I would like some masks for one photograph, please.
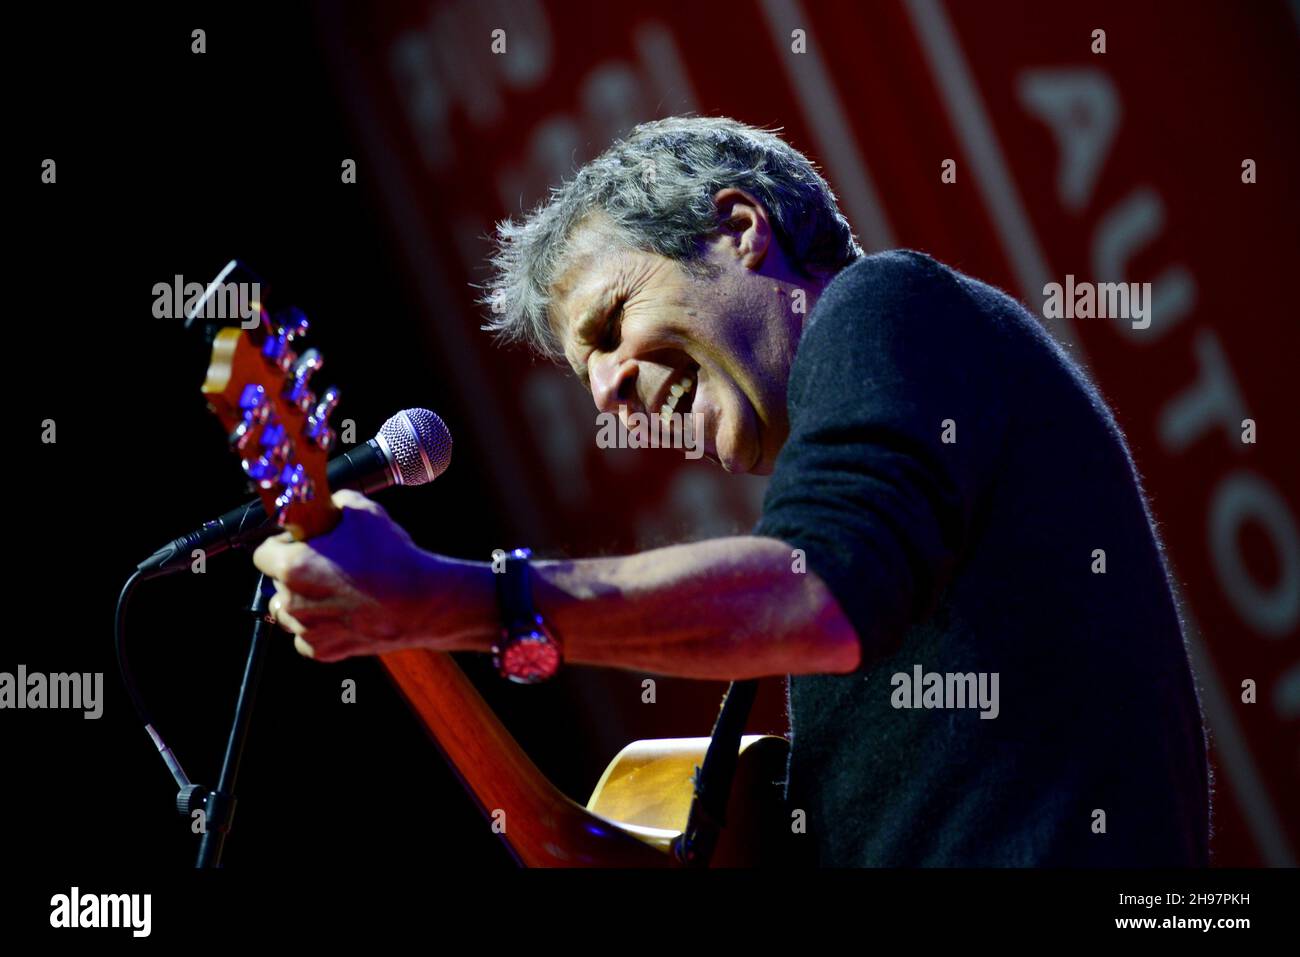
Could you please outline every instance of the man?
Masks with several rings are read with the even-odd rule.
[[[787,792],[823,865],[1204,865],[1207,856],[1208,790],[1203,724],[1162,553],[1121,433],[1096,390],[1023,308],[1006,296],[915,252],[863,256],[827,185],[806,158],[772,134],[721,118],[674,118],[643,125],[585,168],[522,222],[500,225],[491,329],[568,362],[603,412],[688,413],[702,424],[705,453],[730,473],[772,474],[761,519],[753,534],[664,548],[633,556],[532,564],[531,597],[568,662],[707,679],[790,675],[792,745]],[[418,645],[443,651],[490,650],[502,631],[490,566],[424,553],[371,501],[340,492],[345,518],[334,532],[310,543],[266,542],[254,560],[278,585],[271,607],[302,653],[324,661]]]

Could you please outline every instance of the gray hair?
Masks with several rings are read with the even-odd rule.
[[[720,190],[731,186],[747,191],[765,207],[780,247],[800,272],[837,271],[863,254],[827,183],[808,159],[772,131],[755,128],[725,117],[673,117],[641,124],[557,188],[519,223],[508,218],[497,225],[495,250],[490,260],[493,274],[480,301],[493,313],[483,328],[508,341],[526,343],[548,357],[559,358],[562,350],[548,319],[551,285],[562,273],[569,241],[577,225],[592,214],[603,213],[630,246],[672,258],[690,268],[697,266],[702,239],[716,232],[719,224],[712,197]]]

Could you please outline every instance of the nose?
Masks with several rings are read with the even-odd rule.
[[[620,406],[627,406],[629,412],[640,411],[640,403],[636,391],[636,383],[638,372],[638,363],[632,359],[619,360],[614,353],[605,354],[594,354],[590,360],[589,376],[591,391],[596,407],[602,412],[618,412]]]

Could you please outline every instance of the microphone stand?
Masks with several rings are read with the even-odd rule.
[[[268,618],[269,602],[273,592],[264,574],[259,574],[257,586],[249,611],[254,617],[252,637],[217,787],[206,795],[204,802],[206,815],[205,829],[200,843],[196,865],[200,869],[219,868],[227,836],[231,827],[236,804],[234,791],[249,730],[258,687],[263,673],[273,625]]]

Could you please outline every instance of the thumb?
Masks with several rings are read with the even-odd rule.
[[[378,516],[383,516],[387,514],[383,507],[358,491],[345,489],[333,493],[332,500],[335,506],[341,509],[355,509],[365,511]]]

